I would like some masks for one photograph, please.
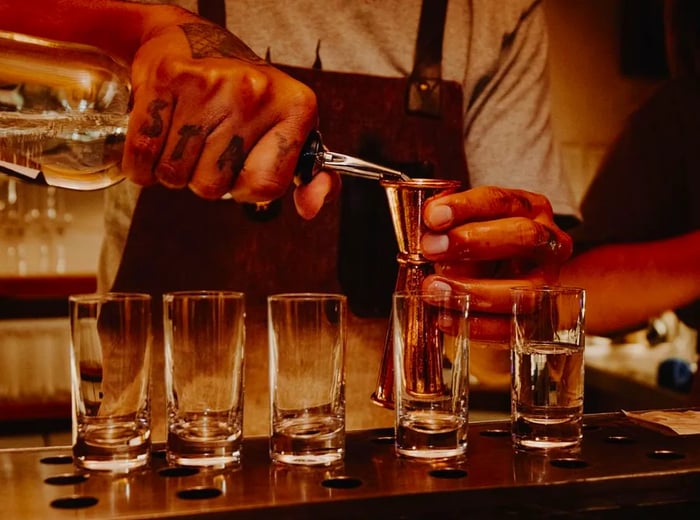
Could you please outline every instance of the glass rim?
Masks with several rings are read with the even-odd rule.
[[[69,302],[81,303],[90,302],[130,300],[133,301],[148,301],[152,300],[152,296],[150,294],[140,292],[111,291],[107,292],[101,292],[73,294],[68,296]]]
[[[408,289],[408,290],[393,291],[392,297],[424,296],[443,297],[447,296],[460,297],[470,297],[471,291],[449,289],[441,290],[434,290],[436,289],[428,290],[418,289],[412,290]]]
[[[413,178],[409,180],[387,179],[382,179],[380,182],[381,186],[386,187],[419,188],[443,188],[448,189],[452,188],[456,189],[463,186],[463,182],[459,180],[432,178]]]
[[[284,293],[280,293],[269,295],[267,298],[268,302],[277,301],[301,301],[324,300],[330,300],[347,301],[347,296],[341,293],[321,292],[288,292]]]
[[[241,291],[231,290],[204,290],[186,290],[170,291],[163,293],[162,298],[165,301],[181,298],[202,299],[214,297],[221,298],[221,297],[237,299],[245,299],[245,293]]]
[[[548,293],[552,294],[556,293],[567,294],[572,294],[585,293],[585,288],[579,286],[559,285],[542,285],[532,286],[523,285],[519,286],[513,286],[508,289],[512,293]]]

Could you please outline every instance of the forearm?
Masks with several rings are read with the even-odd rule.
[[[666,310],[680,307],[700,298],[700,231],[695,231],[675,238],[640,244],[613,244],[597,247],[573,258],[561,269],[561,283],[583,286],[587,291],[587,330],[594,334],[607,334],[644,324],[650,318]]]
[[[150,5],[109,0],[30,0],[19,2],[15,0],[0,0],[0,30],[18,32],[53,39],[89,44],[99,47],[113,55],[130,62],[141,43],[155,31],[162,27],[195,20],[201,20],[191,13],[178,7],[165,5]]]

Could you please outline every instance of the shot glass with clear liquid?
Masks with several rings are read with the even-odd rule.
[[[270,457],[274,462],[296,465],[331,465],[342,461],[345,453],[345,355],[347,327],[347,300],[343,294],[291,293],[268,296],[269,377],[270,381]]]
[[[512,437],[515,449],[538,449],[571,448],[579,446],[582,438],[583,404],[584,398],[585,292],[582,288],[555,286],[519,287],[511,289],[512,306],[513,310],[511,336],[512,362],[511,399]]]
[[[393,335],[395,390],[395,448],[399,456],[420,460],[431,461],[457,459],[465,456],[467,448],[469,379],[468,295],[448,292],[424,292],[398,291],[393,294]]]

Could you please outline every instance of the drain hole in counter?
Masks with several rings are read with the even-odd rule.
[[[321,483],[322,487],[337,489],[351,489],[356,488],[362,485],[362,481],[359,479],[351,477],[342,477],[335,477],[323,480]]]
[[[162,449],[157,449],[159,450],[152,450],[151,452],[151,456],[153,459],[164,460],[166,457],[166,450]]]
[[[46,484],[57,485],[65,485],[78,484],[84,482],[88,479],[88,475],[84,474],[68,474],[64,475],[59,475],[46,478],[44,481]]]
[[[200,487],[192,488],[179,491],[175,494],[180,498],[189,500],[210,499],[215,498],[221,495],[222,491],[216,488]]]
[[[455,468],[441,468],[429,472],[429,475],[436,478],[449,479],[453,479],[462,478],[467,476],[467,471],[461,469]]]
[[[74,496],[72,497],[68,497],[56,499],[50,503],[51,507],[59,509],[78,509],[90,507],[95,505],[99,502],[97,498],[89,496]]]
[[[605,440],[606,442],[616,444],[633,444],[637,442],[635,438],[624,435],[609,435]]]
[[[160,476],[168,478],[173,477],[180,477],[191,476],[199,473],[199,469],[191,467],[170,467],[159,470],[158,473]]]
[[[373,443],[381,445],[393,445],[395,442],[395,437],[391,435],[387,435],[385,436],[381,436],[373,438],[372,441]]]
[[[655,450],[646,454],[649,458],[661,460],[676,460],[684,458],[686,456],[682,453],[670,450]]]
[[[561,458],[557,459],[550,460],[550,465],[560,468],[567,469],[577,469],[584,468],[588,466],[587,462],[581,459],[573,458]]]
[[[73,462],[72,456],[66,455],[61,456],[53,456],[47,457],[40,459],[40,463],[53,465],[70,464]]]
[[[511,435],[511,431],[504,429],[488,429],[490,430],[485,430],[481,432],[480,433],[481,436],[490,437],[506,437]]]

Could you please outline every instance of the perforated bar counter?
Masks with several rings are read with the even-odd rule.
[[[279,466],[269,463],[267,437],[245,439],[242,466],[234,471],[207,471],[167,466],[161,446],[156,446],[149,469],[124,476],[80,472],[72,464],[69,447],[0,451],[0,512],[7,519],[117,518],[121,519],[202,518],[335,518],[590,518],[658,518],[660,514],[696,515],[700,510],[700,435],[674,436],[644,427],[619,414],[586,415],[583,444],[578,452],[561,452],[547,456],[512,451],[508,421],[470,424],[468,457],[458,464],[426,464],[397,458],[394,453],[392,430],[377,430],[348,433],[346,461],[339,467],[310,469]]]

